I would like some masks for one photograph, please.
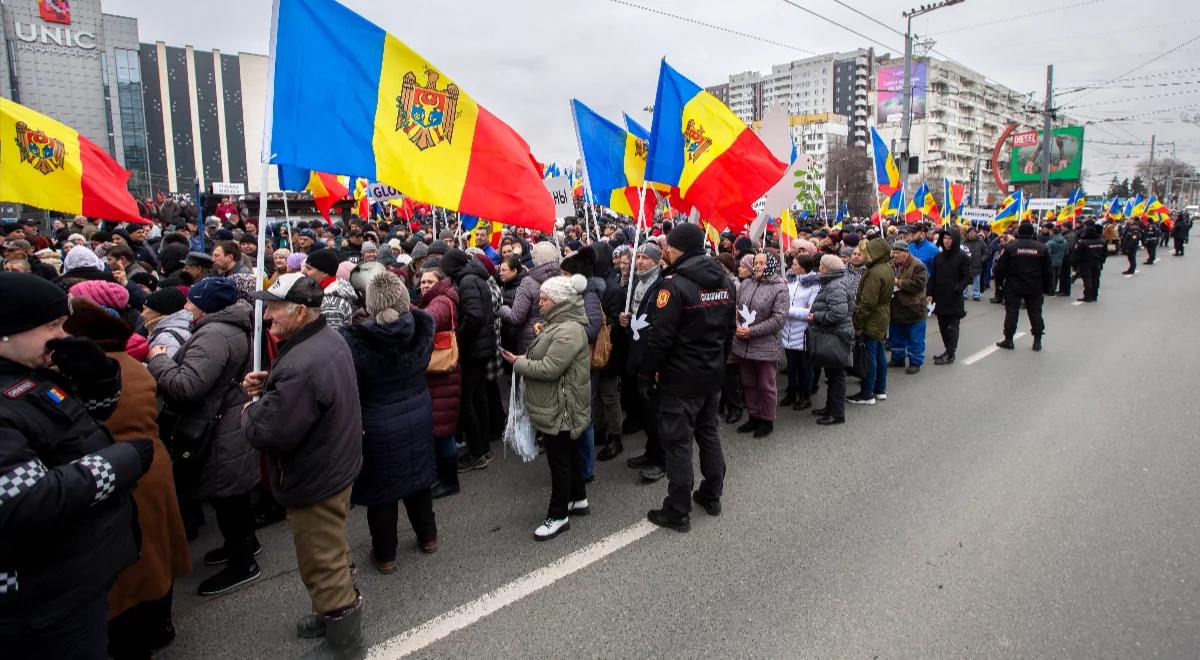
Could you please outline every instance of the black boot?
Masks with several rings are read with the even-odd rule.
[[[793,405],[797,399],[797,394],[794,392],[789,390],[786,395],[783,399],[779,401],[779,407],[785,407]]]
[[[1039,352],[1042,350],[1042,336],[1038,335],[1034,337],[1032,349]]]
[[[1006,336],[1003,340],[996,342],[996,346],[1005,349],[1010,350],[1014,350],[1014,344],[1012,339]]]
[[[432,489],[432,498],[437,499],[459,493],[460,489],[457,468],[457,459],[453,457],[447,458],[437,457],[436,462],[436,466],[438,478],[438,482]]]
[[[798,400],[793,406],[793,410],[800,411],[807,409],[811,407],[811,399],[807,396]]]
[[[753,434],[753,438],[761,438],[770,435],[773,431],[773,421],[769,420],[761,420],[758,425]]]
[[[247,537],[227,545],[228,551],[226,566],[221,571],[205,580],[199,585],[198,592],[200,596],[211,596],[224,593],[259,578],[261,573],[259,567],[254,559],[255,548],[258,544],[254,537]]]
[[[597,459],[601,461],[606,461],[614,459],[623,452],[622,436],[618,435],[610,435],[607,443],[597,455]]]
[[[752,416],[750,416],[748,421],[737,427],[736,430],[739,433],[747,433],[756,430],[761,422],[762,421]]]

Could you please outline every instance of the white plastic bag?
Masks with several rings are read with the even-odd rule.
[[[509,447],[525,462],[533,461],[538,455],[535,430],[523,404],[523,395],[524,385],[522,376],[515,376],[510,392],[510,402],[508,418],[503,435],[504,442]]]

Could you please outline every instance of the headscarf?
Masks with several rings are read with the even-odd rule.
[[[96,254],[93,250],[85,246],[75,246],[69,250],[64,261],[64,271],[67,272],[78,269],[85,268],[92,268],[98,270],[105,270],[105,263]]]
[[[741,257],[739,261],[739,267],[744,267],[750,271],[753,272],[755,256],[752,252],[751,254],[747,254]]]
[[[770,252],[765,252],[766,264],[762,276],[758,279],[761,281],[766,281],[772,279],[778,274],[780,266],[779,258]]]

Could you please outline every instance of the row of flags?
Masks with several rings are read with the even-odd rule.
[[[960,216],[964,203],[965,186],[948,179],[943,179],[943,189],[942,202],[939,206],[927,182],[923,182],[912,194],[912,199],[906,201],[895,159],[886,143],[875,128],[870,127],[872,145],[873,169],[878,193],[883,196],[878,213],[879,217],[902,216],[906,222],[914,223],[927,218],[941,224]]]

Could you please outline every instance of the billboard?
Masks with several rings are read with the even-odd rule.
[[[904,66],[900,64],[878,68],[876,80],[876,96],[877,124],[893,122],[899,123],[902,119],[903,97]],[[926,96],[927,68],[925,62],[914,62],[912,68],[912,103],[911,107],[912,119],[923,119],[926,114]]]
[[[1081,176],[1083,137],[1083,126],[1069,126],[1053,129],[1049,146],[1050,152],[1050,180],[1068,181],[1079,180]],[[1041,181],[1043,140],[1041,130],[1012,134],[1010,174],[1010,183],[1034,183]]]

